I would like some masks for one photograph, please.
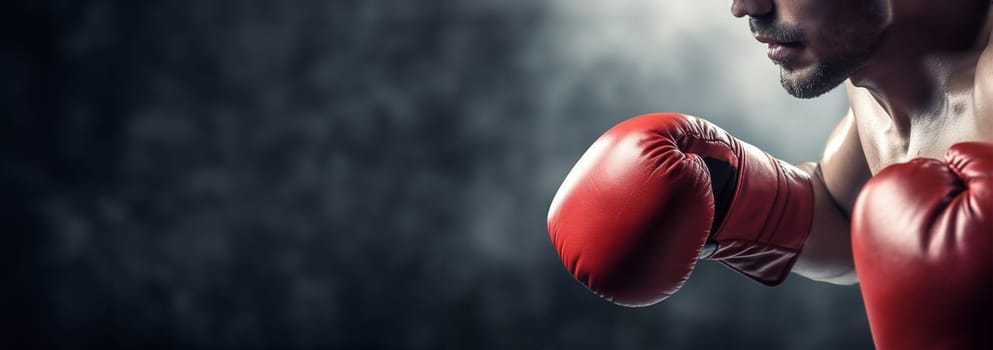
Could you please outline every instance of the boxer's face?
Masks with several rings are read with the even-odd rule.
[[[843,82],[867,62],[874,50],[888,21],[887,5],[881,0],[733,0],[732,11],[737,17],[748,15],[750,28],[757,40],[769,45],[769,56],[781,69],[781,83],[791,95],[801,98],[812,98],[827,92]]]

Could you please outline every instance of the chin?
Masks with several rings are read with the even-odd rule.
[[[832,90],[843,83],[849,76],[850,74],[833,66],[825,64],[815,64],[799,69],[789,69],[785,67],[781,69],[781,84],[788,94],[801,99],[809,99],[818,97]]]

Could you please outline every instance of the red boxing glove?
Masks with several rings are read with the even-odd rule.
[[[858,197],[853,211],[852,228],[853,253],[875,345],[879,349],[993,349],[993,219],[993,143],[962,143],[954,146],[945,154],[945,162],[932,159],[917,159],[885,168],[867,183]]]
[[[571,171],[553,199],[548,216],[548,230],[559,256],[569,272],[593,292],[620,305],[643,306],[661,301],[678,290],[690,275],[699,257],[714,259],[747,276],[768,285],[778,284],[788,275],[810,230],[813,212],[813,189],[809,176],[800,170],[732,137],[719,128],[703,120],[682,114],[667,113],[640,116],[621,123],[609,130],[590,147]],[[717,249],[704,252],[705,245]]]

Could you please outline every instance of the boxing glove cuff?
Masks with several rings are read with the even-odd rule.
[[[718,261],[737,272],[766,285],[776,285],[785,280],[799,256],[804,243],[809,235],[814,211],[814,192],[810,176],[802,170],[772,157],[756,147],[732,138],[728,148],[734,156],[730,164],[737,163],[737,167],[732,170],[734,185],[724,187],[734,191],[722,191],[719,196],[724,197],[730,194],[730,198],[717,198],[719,208],[722,201],[730,203],[722,220],[716,223],[709,240],[718,246],[712,254],[704,258]],[[709,162],[713,175],[716,166]]]

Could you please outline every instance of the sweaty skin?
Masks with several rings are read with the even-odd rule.
[[[814,178],[816,202],[812,232],[792,272],[816,280],[841,284],[856,283],[850,240],[849,216],[860,189],[870,177],[889,165],[920,157],[943,159],[945,151],[954,144],[967,141],[993,142],[993,39],[990,34],[993,27],[993,8],[988,0],[836,0],[733,0],[731,13],[737,17],[748,16],[757,39],[770,45],[770,57],[781,67],[783,85],[792,95],[803,98],[815,97],[844,81],[850,105],[849,111],[830,136],[820,161],[800,164]],[[791,48],[790,55],[773,56],[772,50],[780,46]]]

